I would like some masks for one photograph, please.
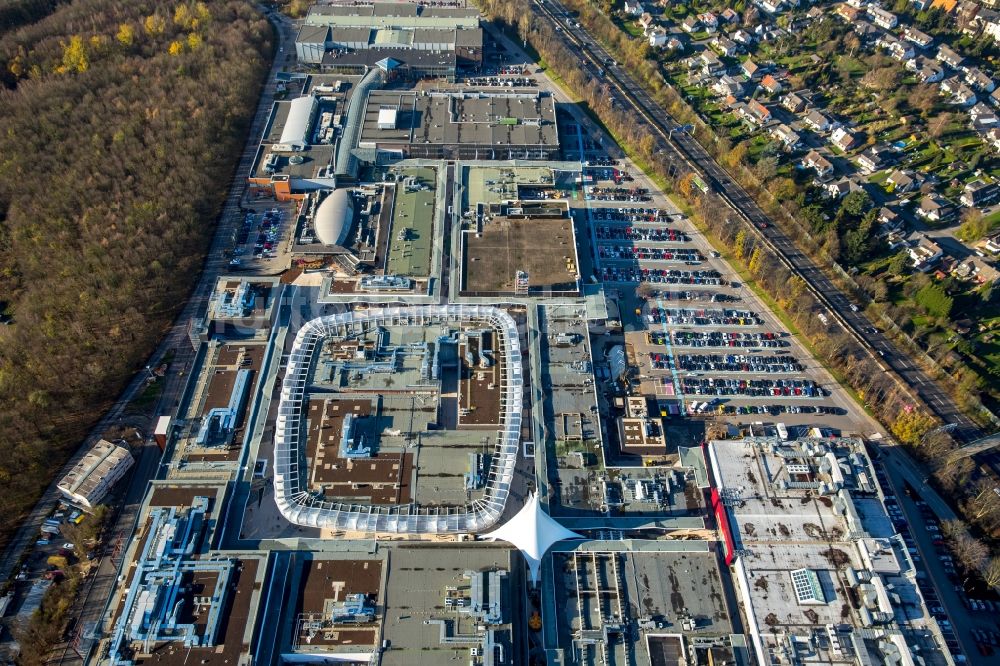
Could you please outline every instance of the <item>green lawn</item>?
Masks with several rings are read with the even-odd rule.
[[[643,37],[643,29],[637,21],[629,20],[618,25],[633,38],[639,38]]]
[[[885,170],[874,173],[869,179],[869,182],[885,187],[888,178],[891,172],[890,170]]]

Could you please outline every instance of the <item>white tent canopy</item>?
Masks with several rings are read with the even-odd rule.
[[[318,106],[318,100],[310,94],[292,100],[289,105],[289,111],[280,136],[279,144],[290,146],[295,150],[303,150],[309,145],[308,133]]]
[[[541,559],[551,546],[560,541],[568,539],[579,539],[584,537],[564,527],[542,510],[536,493],[532,493],[523,507],[512,519],[493,531],[482,535],[486,539],[507,541],[520,550],[529,566],[532,582],[537,584]]]

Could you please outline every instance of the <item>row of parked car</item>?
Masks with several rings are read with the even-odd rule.
[[[673,228],[665,227],[638,227],[626,226],[622,227],[603,224],[598,224],[595,230],[598,240],[621,240],[633,242],[637,241],[660,242],[690,242],[690,236]]]
[[[710,331],[671,331],[672,344],[676,346],[695,347],[716,347],[777,348],[790,346],[790,343],[772,332],[732,332]],[[651,344],[666,344],[665,334],[661,332],[650,332],[648,338]]]
[[[824,397],[828,392],[813,381],[808,379],[787,379],[783,380],[755,379],[699,378],[685,377],[682,381],[683,390],[686,394],[697,395],[724,395],[757,397],[772,396],[812,398]]]
[[[658,269],[638,268],[629,266],[623,267],[612,267],[604,266],[597,272],[603,282],[647,282],[665,284],[681,284],[711,286],[723,286],[725,282],[718,272],[713,270],[706,270],[686,271],[670,269]]]
[[[658,291],[654,292],[648,296],[649,300],[678,301],[708,301],[714,303],[740,302],[739,296],[707,290],[678,290],[676,291]],[[636,314],[641,316],[641,309],[637,309]]]
[[[628,246],[624,245],[601,245],[599,249],[599,256],[606,260],[615,260],[666,261],[683,262],[689,265],[699,264],[706,259],[700,252],[694,249],[672,249]]]
[[[679,369],[689,371],[735,372],[750,373],[780,373],[801,372],[804,367],[792,356],[764,356],[728,354],[728,355],[681,354],[676,356],[676,364]]]
[[[596,221],[604,221],[620,223],[637,222],[668,222],[674,216],[663,209],[651,207],[621,207],[617,208],[594,208],[590,209],[591,218]]]
[[[743,405],[721,404],[710,411],[714,413],[728,415],[769,414],[773,416],[778,416],[782,414],[797,414],[801,413],[832,414],[830,415],[845,413],[842,409],[830,406],[820,405],[787,405],[783,404],[763,405]]]
[[[536,79],[529,77],[487,77],[474,77],[467,80],[467,85],[478,87],[536,87],[537,83]]]
[[[585,170],[597,180],[611,180],[620,185],[624,182],[630,182],[634,181],[634,176],[629,172],[624,170],[620,170],[616,168],[599,167],[597,168],[590,167]]]
[[[665,308],[651,307],[647,315],[647,321],[651,323],[663,323],[679,325],[712,326],[761,326],[765,323],[755,312],[742,310],[720,309]]]
[[[600,201],[629,202],[646,202],[652,200],[647,189],[643,188],[605,187],[592,187],[585,193],[585,200],[591,201],[595,200]]]

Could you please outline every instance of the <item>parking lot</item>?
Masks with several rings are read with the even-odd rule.
[[[853,419],[836,418],[849,414],[846,395],[834,396],[834,383],[758,301],[685,218],[670,203],[635,180],[621,162],[597,157],[598,141],[585,145],[581,136],[578,150],[589,162],[584,171],[589,177],[585,200],[577,204],[585,206],[594,263],[594,279],[617,295],[626,341],[639,374],[640,391],[667,401],[678,400],[686,414],[730,416],[734,422],[751,415],[800,415],[787,420],[802,425],[830,426],[851,432]]]
[[[242,224],[236,231],[231,252],[230,271],[249,270],[266,274],[284,270],[289,267],[291,239],[294,233],[297,210],[297,204],[293,202],[275,205],[259,205],[244,209]]]

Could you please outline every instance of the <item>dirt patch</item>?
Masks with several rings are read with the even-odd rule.
[[[820,553],[827,559],[830,564],[839,568],[849,565],[851,561],[849,555],[845,552],[839,549],[834,548],[830,548]]]

